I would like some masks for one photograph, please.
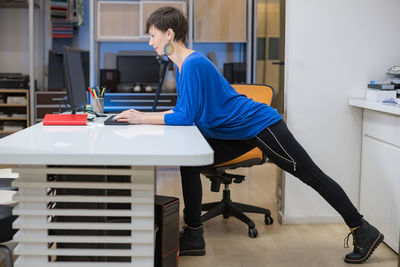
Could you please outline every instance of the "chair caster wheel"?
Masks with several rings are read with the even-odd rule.
[[[273,224],[274,221],[272,217],[270,216],[265,216],[265,223],[266,225],[270,225]]]
[[[256,238],[258,235],[258,230],[255,228],[250,228],[248,232],[249,237],[252,238]]]

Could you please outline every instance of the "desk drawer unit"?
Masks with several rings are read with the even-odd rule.
[[[13,199],[20,203],[14,208],[13,213],[19,216],[13,224],[18,231],[15,235],[13,241],[18,243],[13,252],[19,256],[15,263],[15,267],[60,267],[67,266],[86,267],[93,266],[100,267],[104,266],[129,267],[135,266],[146,267],[154,267],[154,183],[155,171],[154,167],[81,166],[21,166],[14,169],[21,177],[12,183],[20,189]]]
[[[36,109],[36,116],[35,121],[36,123],[41,121],[47,113],[52,114],[58,114],[61,109],[61,112],[67,111],[67,109],[63,103],[63,100],[66,95],[66,91],[42,91],[44,92],[39,91],[41,92],[36,92],[36,101],[35,105]]]

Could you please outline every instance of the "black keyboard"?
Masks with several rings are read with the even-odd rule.
[[[129,123],[124,121],[117,121],[112,119],[116,116],[114,115],[111,116],[104,121],[104,125],[129,125]]]

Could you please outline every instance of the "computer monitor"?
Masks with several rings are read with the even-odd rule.
[[[63,53],[57,53],[49,50],[48,85],[48,89],[64,89],[65,85],[64,72]],[[85,76],[86,87],[90,86],[89,85],[89,51],[81,51],[81,55],[82,59],[83,69]]]
[[[88,103],[87,92],[87,82],[85,78],[85,75],[82,58],[82,50],[76,49],[69,47],[63,47],[63,55],[64,71],[65,83],[67,94],[69,104],[73,115],[79,110],[84,108],[82,107]]]
[[[117,69],[119,73],[119,83],[126,84],[138,84],[154,86],[154,85],[158,84],[160,75],[160,64],[155,56],[143,55],[117,55]]]

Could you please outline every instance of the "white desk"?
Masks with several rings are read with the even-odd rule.
[[[399,248],[400,222],[400,114],[400,107],[390,106],[375,102],[366,101],[362,99],[349,99],[349,105],[357,107],[363,108],[363,118],[361,162],[360,199],[360,210],[372,224],[376,225],[385,236],[385,243],[398,252]]]
[[[14,197],[19,203],[13,212],[20,217],[14,222],[14,228],[20,229],[14,237],[14,241],[19,243],[13,252],[19,256],[15,264],[16,267],[76,266],[82,267],[93,266],[118,266],[122,267],[141,266],[153,266],[154,256],[154,197],[155,165],[177,166],[182,165],[205,165],[213,163],[213,151],[195,126],[104,126],[100,117],[96,122],[83,126],[45,126],[38,124],[4,138],[0,140],[0,164],[16,164],[14,171],[20,173],[20,178],[12,184],[19,187],[19,191]],[[80,256],[84,257],[100,256],[107,257],[128,257],[129,262],[104,263],[100,262],[63,262],[66,258]],[[105,232],[127,230],[129,234],[124,236],[103,236]],[[128,203],[129,209],[120,209],[112,208],[110,203]],[[110,222],[107,217],[128,218],[129,222]],[[68,230],[71,234],[48,233],[61,230]],[[88,207],[71,207],[75,202]],[[91,220],[95,218],[106,218],[101,222]],[[98,177],[112,177],[99,182]],[[98,244],[108,244],[101,249]],[[100,207],[91,208],[94,204]],[[85,248],[80,247],[84,242]],[[91,232],[91,236],[84,235]],[[57,262],[51,261],[57,258]]]

